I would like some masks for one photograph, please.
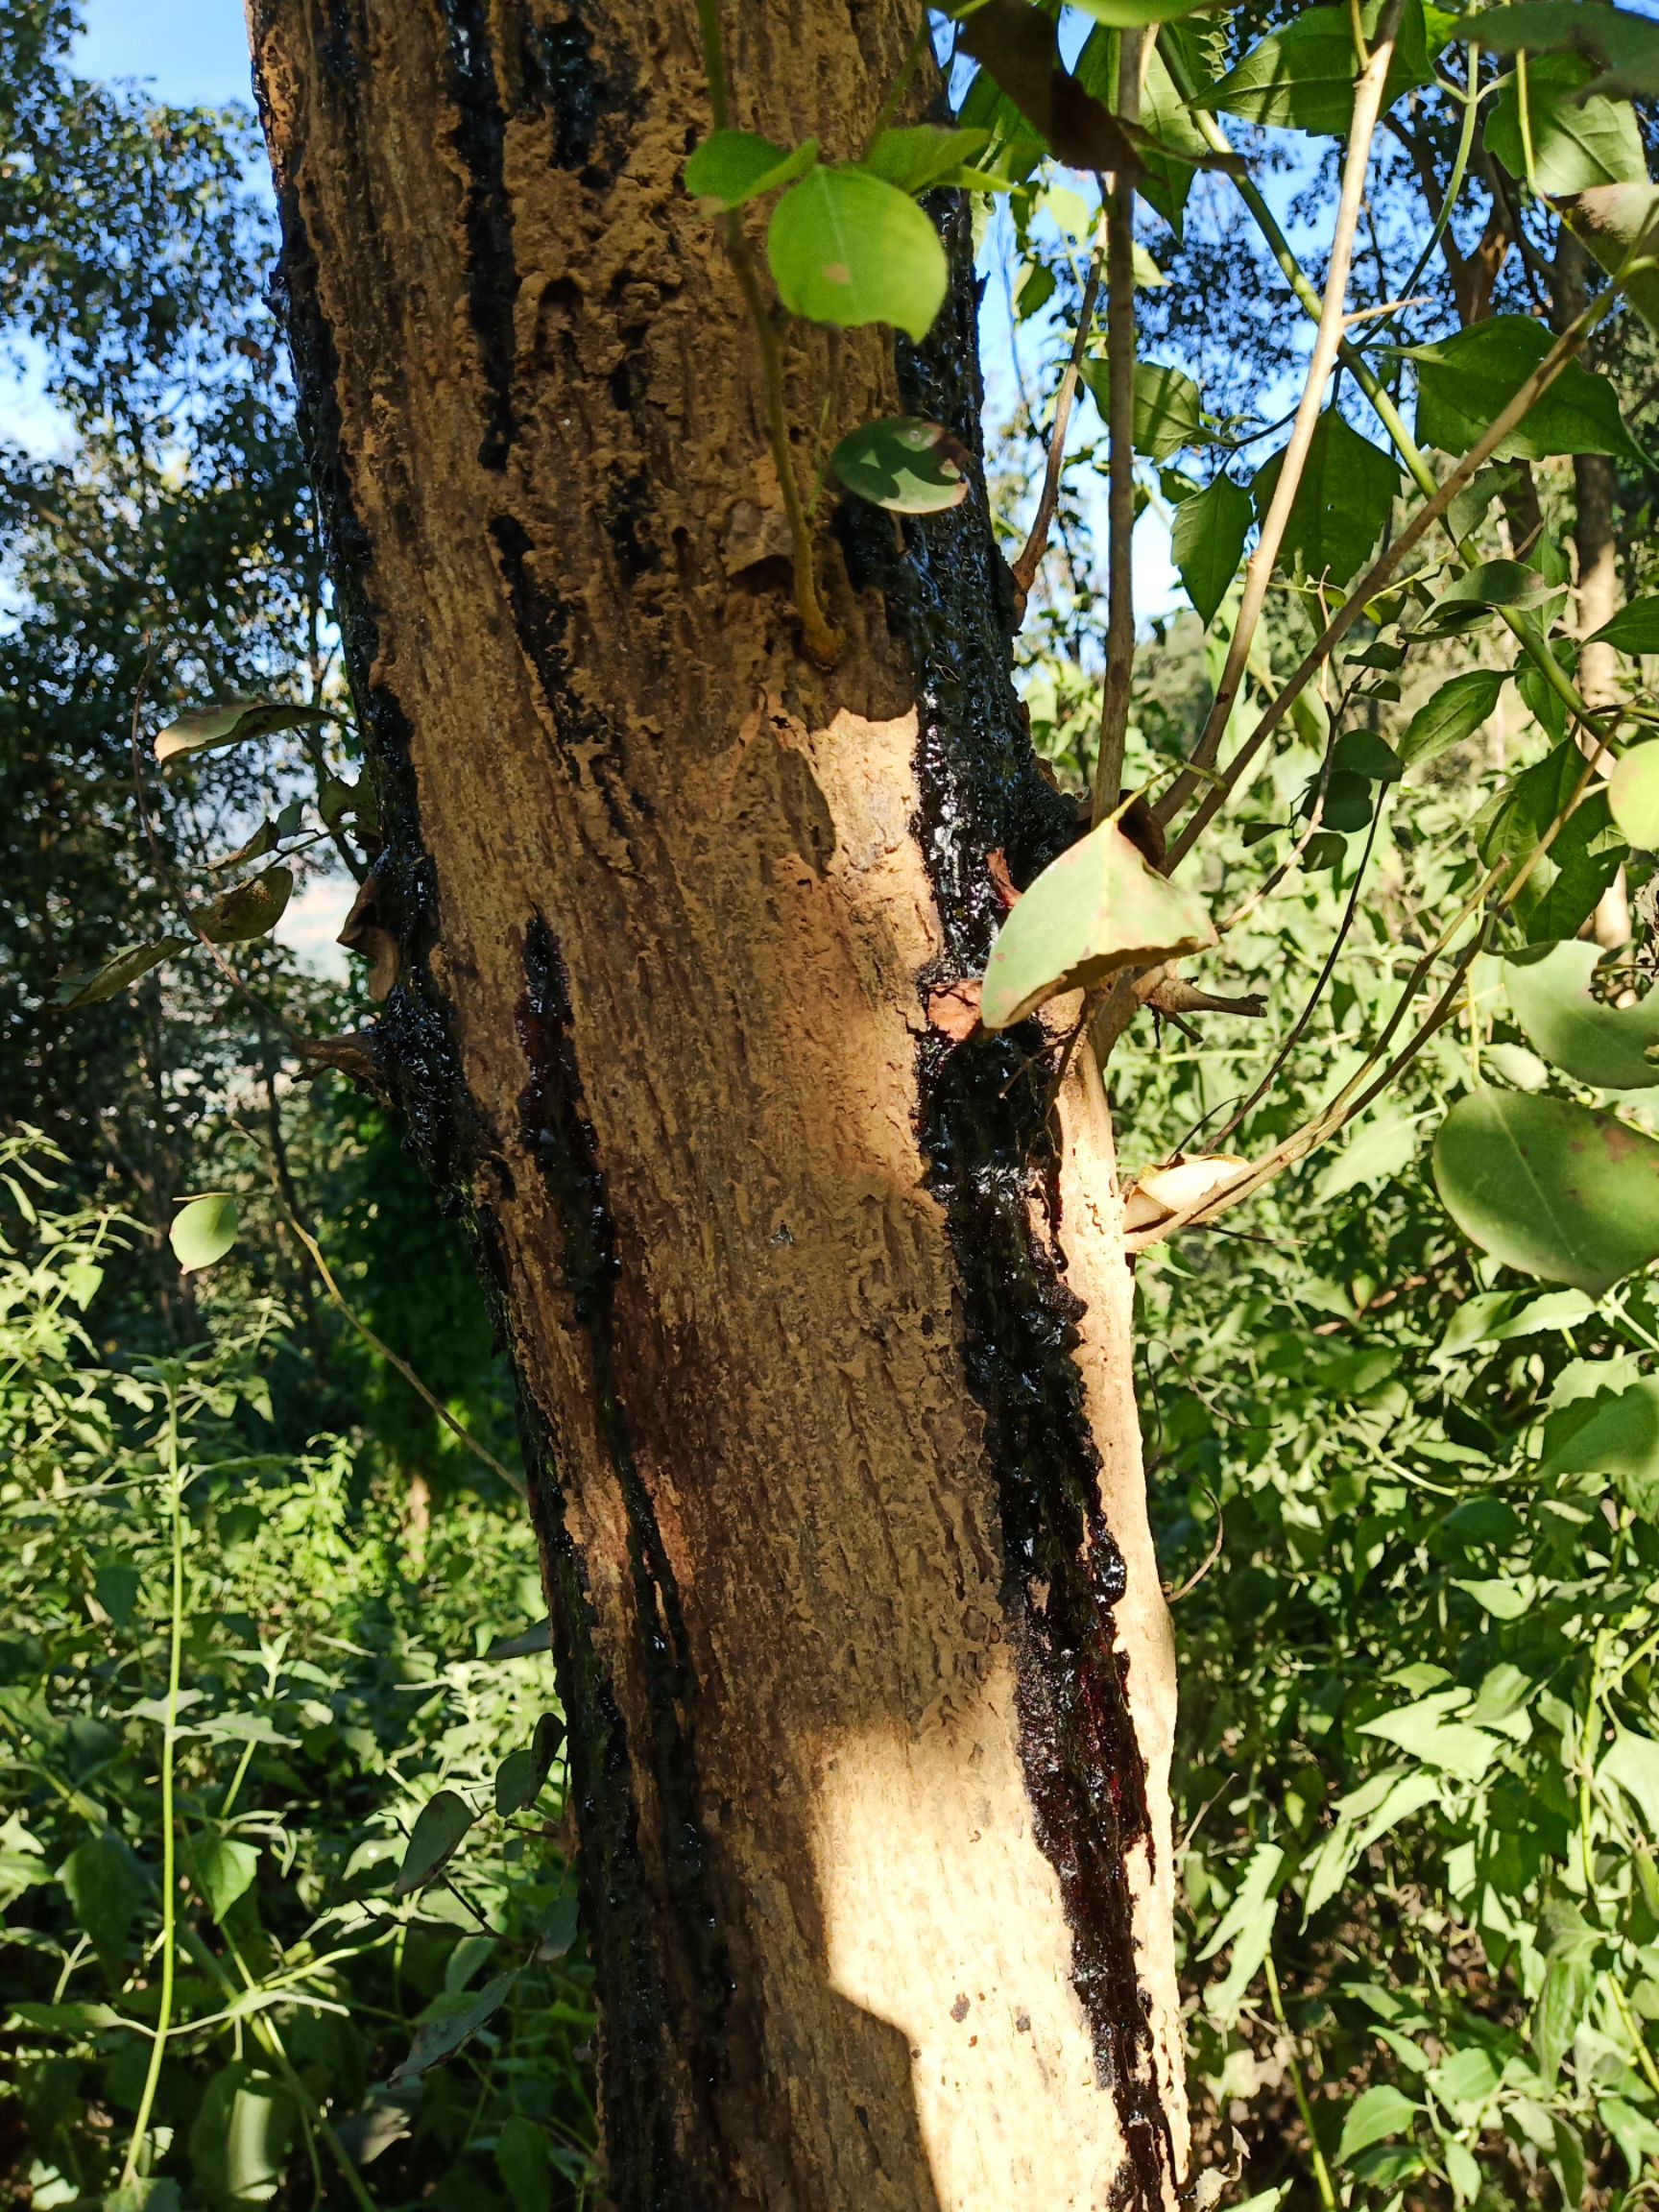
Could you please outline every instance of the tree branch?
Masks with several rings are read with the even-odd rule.
[[[1326,386],[1344,340],[1348,280],[1375,138],[1404,0],[1389,0],[1379,24],[1376,43],[1356,86],[1352,124],[1329,268],[1314,344],[1297,416],[1256,548],[1246,567],[1243,593],[1220,684],[1191,758],[1198,768],[1211,768],[1217,756],[1248,664],[1250,645],[1266,600],[1269,583],[1317,425]],[[1160,802],[1160,819],[1170,821],[1198,785],[1198,779],[1183,774]]]

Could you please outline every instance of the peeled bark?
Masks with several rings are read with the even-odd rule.
[[[981,969],[998,915],[992,853],[1023,882],[1074,833],[1070,810],[1038,778],[1009,678],[1009,587],[982,500],[902,534],[871,510],[840,515],[823,565],[848,652],[830,675],[800,655],[760,418],[753,337],[718,240],[678,181],[709,115],[689,5],[628,0],[562,14],[524,0],[252,0],[255,71],[282,208],[289,317],[359,713],[388,824],[367,920],[391,946],[375,1054],[431,1172],[470,1224],[516,1368],[570,1749],[583,1909],[602,1997],[601,2089],[611,2198],[619,2207],[1045,2208],[1170,2205],[1187,2156],[1170,1924],[1171,1645],[1147,1525],[1131,1373],[1130,1295],[1105,1098],[1079,1070],[1051,1118],[1038,1028],[956,1045],[926,1026],[929,988]],[[898,5],[749,3],[727,20],[738,122],[854,154],[911,31]],[[873,334],[840,348],[831,435],[902,404],[976,436],[972,275],[959,213],[953,302],[929,349],[900,361]],[[817,429],[826,353],[795,354],[792,418]]]

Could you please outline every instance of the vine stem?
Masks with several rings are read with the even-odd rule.
[[[738,209],[723,215],[720,228],[759,350],[766,436],[784,508],[791,544],[794,598],[808,657],[820,667],[832,667],[840,658],[843,641],[824,612],[818,590],[810,523],[797,480],[789,435],[781,348],[766,301],[752,249]],[[709,100],[716,131],[731,128],[731,103],[718,0],[697,0],[697,12]]]
[[[171,1565],[168,1683],[165,1703],[159,1782],[162,1835],[161,1901],[161,1970],[158,2010],[143,2086],[122,2171],[121,2185],[124,2190],[135,2182],[146,2141],[164,2057],[174,2004],[177,1895],[177,1847],[174,1794],[178,1711],[181,1681],[183,1609],[182,1484],[180,1476],[177,1382],[168,1380],[163,1449],[168,1486],[170,1559]]]
[[[1352,121],[1331,257],[1314,343],[1298,411],[1254,554],[1247,565],[1241,600],[1220,682],[1191,759],[1195,768],[1210,769],[1218,754],[1248,664],[1249,653],[1320,416],[1325,391],[1345,337],[1348,284],[1374,142],[1404,0],[1389,0],[1378,27],[1376,42],[1356,85]],[[1167,822],[1197,787],[1197,778],[1181,776],[1159,805],[1160,819]]]
[[[465,1449],[504,1480],[521,1501],[528,1496],[525,1477],[511,1470],[475,1438],[424,1383],[414,1368],[380,1338],[346,1299],[316,1238],[304,1228],[285,1196],[276,1173],[267,1163],[278,1210],[285,1223],[306,1251],[319,1274],[327,1296],[357,1334],[396,1370]],[[258,1141],[238,1121],[237,1131],[265,1158]]]
[[[1330,2170],[1318,2142],[1313,2116],[1294,2035],[1287,2020],[1270,1947],[1264,1956],[1264,1974],[1272,2012],[1286,2039],[1286,2055],[1294,2097],[1309,2138],[1310,2158],[1324,2212],[1338,2212],[1338,2200]]]
[[[1105,259],[1106,242],[1103,234],[1096,241],[1086,276],[1070,355],[1059,387],[1047,447],[1044,480],[1030,531],[1011,568],[1022,602],[1028,597],[1046,549],[1049,530],[1057,510],[1069,422],[1080,376],[1081,364],[1093,324]]]
[[[1093,821],[1098,825],[1119,803],[1134,675],[1135,625],[1133,589],[1134,473],[1134,404],[1137,340],[1134,256],[1135,184],[1129,171],[1117,174],[1106,211],[1109,472],[1108,502],[1108,620],[1099,731],[1093,789]],[[1120,31],[1117,106],[1120,121],[1131,128],[1139,122],[1144,33],[1140,27]]]

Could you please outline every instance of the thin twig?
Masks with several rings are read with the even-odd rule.
[[[1058,505],[1068,428],[1087,343],[1091,332],[1105,256],[1105,240],[1103,234],[1096,242],[1087,273],[1071,351],[1058,390],[1048,442],[1045,474],[1036,513],[1024,544],[1010,566],[1022,607],[1030,592],[1046,547],[1048,533]]]
[[[156,872],[177,903],[193,937],[203,946],[232,990],[282,1034],[294,1047],[302,1048],[307,1040],[297,1026],[239,976],[222,950],[202,929],[180,876],[163,854],[149,808],[143,774],[139,731],[143,705],[156,657],[156,647],[150,635],[145,636],[145,659],[133,697],[129,737],[135,805]]]
[[[1191,759],[1200,769],[1212,766],[1219,751],[1248,664],[1250,648],[1320,416],[1326,387],[1343,343],[1349,276],[1369,170],[1370,158],[1404,0],[1390,0],[1378,26],[1376,44],[1356,86],[1352,123],[1331,257],[1314,343],[1298,412],[1255,550],[1246,567],[1242,597],[1221,679]],[[1197,786],[1195,778],[1180,777],[1160,804],[1160,818],[1167,823]]]
[[[1592,301],[1561,336],[1486,430],[1362,577],[1215,781],[1207,790],[1170,851],[1166,872],[1173,872],[1238,783],[1252,760],[1365,608],[1385,588],[1404,561],[1439,519],[1538,399],[1564,372],[1632,276],[1654,264],[1647,259],[1630,267]],[[1599,722],[1579,703],[1580,718],[1599,739]]]

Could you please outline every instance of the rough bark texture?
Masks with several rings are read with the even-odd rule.
[[[534,0],[252,0],[254,62],[285,225],[285,285],[360,715],[388,810],[371,918],[398,947],[377,1050],[430,1170],[471,1224],[516,1363],[571,1751],[584,1907],[604,2003],[601,2083],[613,2200],[622,2207],[1149,2207],[1170,2203],[1186,2153],[1169,1921],[1170,1642],[1145,1520],[1109,1116],[1077,1076],[1050,1125],[1035,1030],[954,1047],[926,1028],[928,984],[982,966],[998,912],[986,859],[1000,847],[1022,881],[1066,839],[1069,817],[1036,775],[1008,679],[1007,584],[979,498],[897,545],[887,517],[843,516],[832,565],[848,656],[829,678],[798,656],[745,324],[716,240],[677,181],[708,113],[688,4],[629,0],[569,12]],[[896,5],[752,0],[727,21],[737,119],[854,153],[911,27]],[[901,402],[969,425],[976,397],[965,238],[951,312],[928,352],[899,362],[874,338],[842,348],[834,432]],[[800,357],[794,416],[816,424],[823,361]]]

